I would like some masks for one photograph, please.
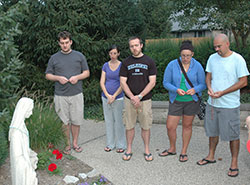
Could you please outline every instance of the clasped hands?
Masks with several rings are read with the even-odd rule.
[[[185,94],[188,95],[194,95],[195,93],[195,92],[194,88],[192,88],[190,89],[186,91],[185,91],[181,89],[177,89],[177,93],[181,96],[184,96]]]
[[[210,98],[214,98],[215,99],[220,97],[223,96],[223,91],[212,92],[214,91],[212,89],[208,89],[208,95],[212,97]]]
[[[107,98],[108,100],[108,104],[112,104],[114,102],[116,97],[113,95],[108,95]]]
[[[134,96],[130,98],[131,103],[133,104],[135,108],[139,108],[141,105],[140,98],[138,96]]]
[[[78,82],[78,78],[75,76],[70,77],[70,79],[65,78],[67,77],[61,76],[59,78],[59,82],[63,85],[67,83],[68,82],[70,82],[72,84],[76,84]]]

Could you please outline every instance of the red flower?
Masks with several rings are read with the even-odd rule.
[[[57,155],[60,153],[59,150],[55,149],[56,150],[53,150],[52,154]]]
[[[63,154],[59,152],[56,156],[56,159],[62,159],[63,155]]]
[[[52,163],[48,166],[48,170],[52,172],[55,170],[56,170],[57,166],[55,163]]]

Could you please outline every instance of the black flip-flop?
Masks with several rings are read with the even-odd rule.
[[[131,158],[133,154],[131,153],[127,153],[125,152],[122,158],[124,161],[129,161]],[[123,157],[126,156],[126,159]]]
[[[166,150],[165,150],[159,154],[160,157],[164,157],[172,155],[176,155],[176,152],[169,152],[167,148]],[[166,155],[162,154],[164,153],[168,153]]]
[[[144,159],[148,162],[154,161],[153,160],[153,156],[151,160],[149,158],[153,155],[150,153],[148,154],[144,153]]]
[[[208,160],[204,158],[205,159],[201,159],[203,160],[197,162],[197,164],[201,166],[209,164],[216,163],[216,160],[211,161],[213,160]],[[200,162],[206,162],[202,164]]]
[[[229,175],[227,176],[233,177],[237,177],[239,175],[239,169],[237,168],[234,169],[230,168],[229,167],[229,171],[233,172],[236,171],[238,172],[238,173],[237,173],[234,175],[227,174]]]
[[[189,157],[185,154],[180,154],[179,159],[180,162],[184,162],[188,161],[188,159],[184,160],[185,157]]]

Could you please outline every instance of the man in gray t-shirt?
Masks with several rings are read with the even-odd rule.
[[[90,74],[87,62],[85,56],[81,53],[77,51],[71,49],[72,42],[70,33],[65,31],[58,33],[58,42],[62,50],[58,52],[51,56],[46,71],[46,79],[50,80],[55,82],[55,94],[54,99],[56,112],[64,124],[68,145],[65,149],[64,154],[70,154],[71,150],[70,136],[70,132],[72,133],[73,141],[73,149],[77,152],[81,152],[82,148],[78,144],[78,138],[79,134],[80,126],[83,122],[83,103],[82,84],[82,80],[90,76]]]

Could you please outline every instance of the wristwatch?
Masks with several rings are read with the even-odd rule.
[[[140,94],[139,93],[138,97],[140,100],[144,97]]]

